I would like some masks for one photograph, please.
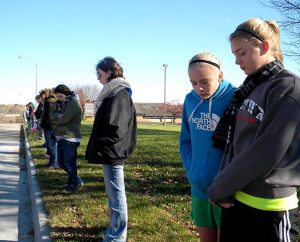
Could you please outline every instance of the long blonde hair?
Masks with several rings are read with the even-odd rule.
[[[239,37],[241,37],[240,36],[252,41],[257,44],[257,45],[265,40],[269,42],[271,53],[274,57],[276,59],[280,61],[281,62],[283,62],[283,56],[282,51],[280,45],[280,29],[276,22],[274,21],[265,21],[258,18],[254,18],[246,21],[237,26],[237,27],[233,33],[232,32],[229,38],[231,42],[234,38]]]

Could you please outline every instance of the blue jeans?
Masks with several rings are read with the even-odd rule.
[[[106,192],[108,197],[110,222],[105,234],[104,242],[114,241],[121,242],[126,242],[128,221],[127,204],[125,190],[124,178],[123,165],[107,165],[103,164],[103,168],[105,187]]]
[[[48,166],[53,166],[57,167],[58,165],[57,161],[56,160],[56,139],[53,133],[53,130],[49,129],[44,129],[45,143],[46,141],[47,148],[47,152],[50,157],[48,162]]]
[[[64,139],[61,139],[57,141],[57,160],[60,167],[67,173],[68,177],[67,184],[67,188],[68,190],[72,190],[76,189],[76,186],[83,182],[82,181],[81,179],[77,174],[77,147],[78,147],[80,143],[76,142],[71,142]]]
[[[41,119],[37,119],[37,125],[38,133],[40,138],[43,138],[44,134],[43,128],[40,127],[40,123]]]

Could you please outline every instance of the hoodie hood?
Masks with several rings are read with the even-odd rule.
[[[219,100],[225,98],[232,93],[235,89],[230,82],[227,81],[223,79],[215,93],[208,99],[201,99],[201,97],[193,90],[192,89],[191,94],[198,102],[194,109],[189,116],[189,123],[193,117],[194,114],[200,105],[204,102],[208,102],[208,111],[209,115],[208,116],[209,118],[212,119],[212,107],[213,103],[215,100]],[[209,127],[214,130],[217,127]],[[210,121],[211,126],[212,124],[212,120],[211,120]]]
[[[214,94],[208,99],[204,99],[207,100],[212,99],[213,102],[213,99],[218,99],[224,97],[225,97],[230,93],[231,93],[233,89],[235,90],[236,88],[229,82],[225,80],[222,80],[218,88]],[[193,89],[191,92],[195,99],[199,100],[200,103],[200,100],[203,100]]]

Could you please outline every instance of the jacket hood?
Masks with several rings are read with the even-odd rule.
[[[232,93],[235,89],[229,81],[224,80],[223,79],[215,93],[208,99],[201,99],[201,98],[193,89],[191,92],[192,96],[196,99],[198,103],[193,110],[190,115],[188,120],[190,121],[193,117],[194,114],[198,108],[204,101],[208,101],[209,102],[208,107],[209,105],[209,113],[211,117],[212,104],[213,105],[214,100],[221,100],[229,95],[232,95],[229,93]]]

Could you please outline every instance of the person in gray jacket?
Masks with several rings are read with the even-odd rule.
[[[264,21],[260,19],[250,19],[240,24],[230,36],[232,52],[235,56],[237,65],[248,75],[241,87],[236,92],[229,106],[223,115],[213,135],[213,142],[214,146],[222,149],[224,153],[220,171],[208,189],[208,196],[210,201],[223,207],[221,222],[221,242],[249,242],[257,241],[262,242],[297,241],[296,237],[299,230],[299,217],[297,188],[300,184],[300,79],[294,74],[284,69],[282,53],[280,47],[280,31],[278,25],[273,21]]]

